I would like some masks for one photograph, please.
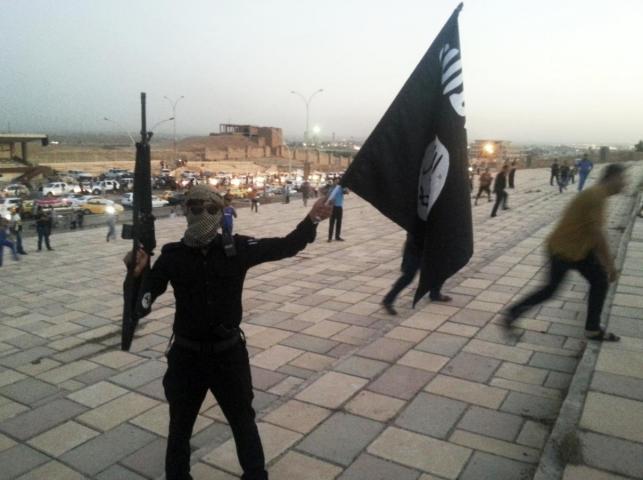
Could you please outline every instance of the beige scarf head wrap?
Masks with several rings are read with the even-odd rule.
[[[215,192],[210,186],[203,184],[192,187],[186,196],[186,204],[191,200],[202,200],[206,208],[208,205],[213,205],[217,208],[214,214],[210,214],[205,207],[201,213],[197,214],[192,213],[191,209],[186,208],[185,212],[188,225],[183,238],[183,242],[190,247],[205,247],[214,239],[222,222],[224,202],[220,195]]]

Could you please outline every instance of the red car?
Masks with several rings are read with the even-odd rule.
[[[50,208],[66,207],[70,206],[70,202],[65,198],[51,197],[47,197],[49,198],[44,198],[38,199],[34,201],[35,205],[44,208]]]

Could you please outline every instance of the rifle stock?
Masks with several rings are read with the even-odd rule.
[[[130,349],[138,321],[150,312],[151,305],[151,297],[149,281],[150,266],[148,264],[140,276],[134,277],[134,269],[137,253],[141,248],[151,257],[156,246],[154,224],[155,218],[152,213],[151,162],[151,154],[149,142],[152,132],[147,133],[146,120],[146,94],[141,92],[141,114],[142,118],[141,141],[136,143],[136,156],[135,165],[132,225],[123,225],[122,238],[132,239],[132,254],[130,258],[130,263],[127,267],[127,273],[123,287],[124,291],[124,304],[122,322],[121,349],[126,351]]]

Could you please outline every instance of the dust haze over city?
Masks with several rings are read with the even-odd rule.
[[[365,138],[377,123],[458,2],[454,1],[350,2],[275,1],[267,2],[76,1],[4,0],[2,7],[0,90],[0,131],[44,132],[52,135],[68,133],[117,133],[138,131],[140,91],[147,91],[150,124],[173,115],[166,96],[174,100],[184,95],[176,110],[177,136],[206,135],[223,122],[281,127],[287,140],[301,140],[305,127],[305,104],[292,90],[307,96],[323,88],[310,104],[310,128],[317,127],[320,138]],[[518,2],[473,0],[465,3],[460,22],[468,138],[501,138],[516,142],[632,145],[640,139],[643,122],[643,66],[638,60],[643,39],[639,23],[643,15],[643,4],[633,0],[614,1]],[[172,135],[171,122],[159,127],[157,135]],[[106,116],[119,124],[104,122]]]

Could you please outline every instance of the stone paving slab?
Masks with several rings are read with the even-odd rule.
[[[588,288],[580,275],[569,275],[554,297],[519,321],[510,337],[499,325],[499,311],[544,281],[547,265],[542,246],[554,220],[573,195],[549,187],[545,169],[518,172],[518,188],[509,192],[511,209],[491,219],[489,205],[474,206],[475,250],[470,264],[446,283],[444,291],[455,298],[449,306],[422,301],[412,310],[413,287],[404,291],[397,300],[398,317],[390,317],[379,303],[398,275],[404,232],[354,195],[346,196],[344,242],[316,242],[294,258],[258,266],[248,273],[244,295],[244,321],[255,386],[255,404],[272,479],[525,480],[530,479],[585,345],[581,336]],[[142,321],[130,353],[118,351],[123,257],[130,245],[124,241],[104,243],[104,232],[94,229],[52,235],[55,251],[29,255],[20,262],[5,261],[0,326],[0,478],[37,478],[148,479],[161,477],[168,412],[161,384],[174,309],[171,291],[159,297],[150,316]],[[566,470],[566,480],[643,478],[638,460],[643,453],[638,420],[627,423],[628,415],[639,414],[643,388],[640,363],[643,307],[638,301],[641,291],[643,234],[637,225],[630,242],[631,251],[611,311],[613,325],[626,335],[622,349],[602,349],[581,434],[587,465]],[[230,480],[240,475],[231,433],[216,403],[208,395],[192,438],[194,479]],[[259,215],[239,208],[238,232],[259,237],[286,234],[307,212],[300,203],[262,205]],[[181,238],[184,218],[160,219],[157,224],[158,245]],[[617,239],[626,197],[610,200],[610,238]],[[617,405],[603,423],[592,413]],[[324,223],[317,236],[325,238]]]

